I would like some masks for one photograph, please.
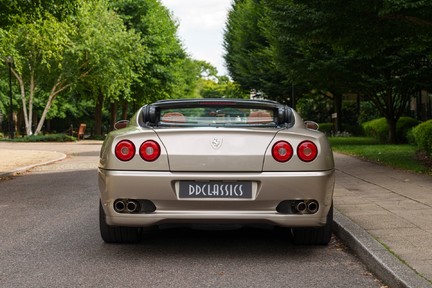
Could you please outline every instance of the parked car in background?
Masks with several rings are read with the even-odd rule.
[[[277,102],[267,100],[219,99],[185,99],[160,101],[141,107],[125,128],[113,131],[107,137],[101,149],[98,175],[100,194],[100,230],[103,240],[109,243],[139,242],[142,228],[175,224],[196,225],[238,225],[261,224],[284,227],[292,234],[295,243],[325,245],[330,241],[333,213],[334,164],[332,151],[324,134],[309,127],[293,109]]]

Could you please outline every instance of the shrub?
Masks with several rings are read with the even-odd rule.
[[[372,137],[379,140],[380,142],[384,143],[388,141],[388,137],[389,131],[387,122],[385,118],[379,118],[363,123],[363,127],[365,135],[369,137]],[[408,143],[408,132],[414,127],[418,124],[418,121],[413,118],[409,117],[401,117],[397,123],[396,129],[397,139],[398,143]]]
[[[402,117],[398,120],[396,129],[397,129],[397,138],[399,143],[409,143],[409,133],[413,128],[419,124],[419,123],[420,122],[413,118],[409,117]]]
[[[412,132],[414,136],[415,140],[416,143],[419,149],[426,152],[427,154],[432,156],[432,120],[431,120],[424,122],[415,127]]]
[[[380,141],[381,142],[386,142],[388,138],[388,126],[385,118],[378,118],[380,119],[376,119],[363,123],[363,129],[366,136],[374,138]]]
[[[417,145],[413,131],[414,131],[414,128],[410,129],[407,133],[407,138],[408,144],[415,146]]]

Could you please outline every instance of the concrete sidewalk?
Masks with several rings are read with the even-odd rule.
[[[334,232],[340,238],[363,260],[370,270],[391,287],[432,287],[432,177],[396,170],[335,153],[336,169],[336,182],[334,202],[336,208]],[[85,141],[74,143],[61,144],[55,143],[34,144],[26,143],[10,143],[0,142],[0,177],[14,174],[19,171],[26,170],[37,165],[42,165],[65,158],[65,154],[72,155],[86,145]]]
[[[344,216],[356,224],[374,238],[365,240],[362,233],[354,227],[354,234],[350,241],[344,241],[354,250],[363,245],[368,245],[373,241],[383,244],[373,245],[367,249],[357,251],[359,258],[372,258],[386,250],[387,255],[383,255],[377,260],[383,264],[378,270],[387,269],[397,278],[390,286],[395,287],[432,287],[432,177],[393,169],[364,161],[351,157],[335,153],[336,169],[336,183],[334,201],[336,209]],[[390,285],[391,279],[385,279],[387,276],[378,271],[372,271]],[[344,229],[336,226],[335,231],[342,239],[344,237],[343,233],[337,233]],[[408,267],[417,272],[422,277],[416,277]],[[380,263],[367,263],[371,270],[371,265],[376,265]],[[334,221],[338,224],[343,221],[339,218]],[[365,259],[366,263],[375,259]],[[352,243],[357,239],[360,243]]]

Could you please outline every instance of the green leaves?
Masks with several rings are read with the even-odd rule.
[[[129,0],[116,0],[111,4],[115,10],[122,18],[129,31],[135,31],[141,38],[137,41],[143,48],[145,52],[141,54],[136,67],[138,76],[135,80],[134,85],[134,98],[141,103],[147,103],[158,99],[183,97],[189,93],[185,84],[192,85],[191,79],[194,81],[199,72],[190,70],[191,64],[176,34],[177,30],[177,23],[172,20],[170,12],[156,0],[137,1]]]
[[[116,103],[123,107],[122,116],[126,118],[128,103],[135,103],[130,108],[163,98],[173,98],[197,96],[197,82],[201,76],[203,65],[188,56],[176,34],[178,25],[173,19],[171,13],[157,0],[42,0],[27,1],[9,0],[2,4],[0,11],[0,59],[10,55],[14,57],[13,75],[16,79],[14,87],[20,94],[20,101],[15,101],[22,110],[27,134],[32,134],[33,118],[39,118],[36,134],[42,128],[45,118],[63,117],[73,115],[91,114],[95,114],[95,133],[101,133],[102,116],[107,110],[103,105],[114,107]],[[3,99],[8,86],[3,81],[4,77],[0,77],[0,95]],[[111,121],[115,120],[116,112],[112,107]],[[207,67],[208,74],[217,74],[211,67]],[[4,106],[0,105],[1,112],[6,113]],[[96,107],[95,111],[89,112],[89,107]],[[0,74],[8,72],[4,68]]]
[[[430,89],[432,85],[430,79],[432,71],[432,2],[421,0],[367,0],[361,1],[327,0],[236,0],[229,14],[225,36],[226,59],[231,76],[243,86],[263,90],[270,99],[289,98],[283,91],[290,91],[292,85],[306,87],[305,90],[316,90],[326,92],[335,99],[335,112],[340,114],[341,93],[355,92],[372,101],[379,111],[393,124],[391,128],[394,132],[395,123],[405,110],[410,99],[419,89]],[[278,89],[268,83],[278,83]],[[396,139],[395,135],[391,134],[391,138]]]
[[[224,37],[224,46],[226,53],[224,57],[227,64],[228,70],[234,81],[238,82],[244,90],[256,89],[265,91],[271,98],[275,99],[279,98],[282,102],[286,102],[286,87],[283,83],[282,75],[277,68],[272,48],[269,44],[269,39],[265,27],[265,16],[262,1],[246,0],[234,2],[228,16]]]
[[[144,48],[140,43],[140,36],[132,30],[127,31],[121,18],[115,12],[108,9],[108,5],[106,1],[90,1],[82,4],[77,14],[75,24],[77,28],[77,33],[74,38],[74,46],[70,54],[78,59],[77,78],[82,86],[88,87],[97,92],[102,91],[110,99],[116,100],[121,95],[125,100],[130,93],[130,88],[136,76],[134,68],[137,64],[144,53]]]
[[[176,35],[177,25],[171,18],[169,12],[156,0],[137,1],[121,0],[115,2],[106,0],[79,1],[8,1],[4,10],[0,11],[2,18],[0,22],[0,58],[10,55],[15,59],[13,70],[20,86],[22,107],[26,119],[27,133],[31,135],[33,105],[39,109],[45,106],[37,129],[40,129],[46,116],[64,115],[64,109],[58,109],[54,102],[57,97],[69,92],[68,88],[74,88],[74,96],[86,95],[87,99],[110,102],[128,102],[137,101],[140,105],[147,101],[184,95],[188,88],[190,94],[194,90],[186,87],[185,83],[193,85],[200,70],[190,69],[189,61]],[[53,105],[57,108],[48,113]],[[102,109],[102,102],[97,109]]]

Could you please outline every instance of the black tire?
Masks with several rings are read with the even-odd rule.
[[[332,234],[333,216],[333,205],[332,205],[327,215],[327,222],[324,227],[314,228],[307,227],[305,228],[292,228],[293,240],[294,244],[299,245],[328,245],[331,239]]]
[[[106,216],[101,203],[100,202],[99,209],[99,219],[100,233],[103,240],[107,243],[135,243],[139,241],[141,233],[141,228],[137,227],[131,227],[113,226],[106,224]]]

